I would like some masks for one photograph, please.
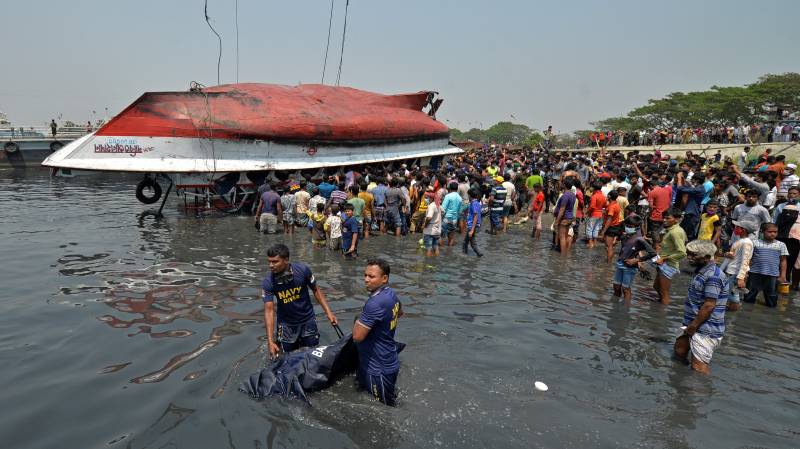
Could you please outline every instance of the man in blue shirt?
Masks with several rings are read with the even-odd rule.
[[[718,248],[710,241],[695,240],[686,245],[687,259],[696,270],[695,275],[689,286],[687,298],[684,307],[683,325],[674,346],[674,351],[677,357],[691,363],[692,369],[705,374],[709,374],[709,365],[714,352],[719,345],[725,332],[725,314],[728,298],[728,279],[713,259]]]
[[[677,178],[678,186],[677,191],[678,196],[676,202],[681,201],[681,196],[686,194],[686,201],[684,209],[684,215],[681,221],[681,226],[685,231],[688,240],[692,240],[696,238],[700,219],[702,201],[705,195],[705,189],[703,185],[705,178],[703,174],[699,173],[694,174],[691,180],[692,185],[686,186],[682,173],[678,173]]]
[[[470,203],[467,210],[467,217],[466,221],[467,225],[467,230],[463,244],[463,252],[468,255],[468,245],[473,249],[478,257],[481,257],[482,255],[477,246],[477,238],[481,222],[481,206],[479,198],[480,194],[478,190],[471,187],[468,193],[470,198]]]
[[[282,221],[282,208],[279,195],[273,191],[269,184],[264,185],[265,190],[260,199],[256,214],[256,222],[259,223],[259,228],[261,232],[272,234],[276,232],[277,224]]]
[[[313,347],[319,343],[319,333],[309,293],[309,287],[332,325],[337,324],[337,319],[330,309],[324,294],[318,286],[309,267],[301,263],[289,263],[290,254],[287,245],[275,244],[267,250],[269,272],[262,281],[264,308],[264,319],[269,351],[272,356],[276,356],[279,351],[289,352],[302,347]],[[275,342],[275,326],[277,320],[277,336],[280,347]]]
[[[386,193],[388,188],[383,178],[376,178],[377,185],[369,192],[373,195],[374,203],[373,210],[374,220],[379,226],[381,234],[385,232],[385,212],[386,208],[385,203]]]
[[[441,234],[442,239],[447,238],[447,245],[451,247],[454,243],[455,235],[459,214],[461,212],[462,202],[461,195],[457,192],[458,188],[458,183],[454,181],[448,184],[448,192],[443,199],[441,205],[443,215],[442,230]]]
[[[395,292],[388,284],[390,269],[389,263],[382,259],[369,259],[364,274],[366,288],[370,293],[359,317],[354,324],[352,334],[354,343],[356,342],[359,355],[359,365],[357,377],[361,388],[365,389],[381,402],[390,406],[396,406],[396,382],[399,371],[398,347],[394,338],[399,317],[403,315],[402,306]]]
[[[323,182],[318,186],[320,195],[327,200],[329,200],[332,192],[336,189],[335,180],[335,176],[329,176],[326,182]]]

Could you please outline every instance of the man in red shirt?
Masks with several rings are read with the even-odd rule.
[[[590,199],[589,206],[587,213],[588,218],[586,228],[586,233],[589,248],[595,248],[596,242],[603,227],[603,211],[607,204],[606,199],[601,190],[602,184],[596,182],[593,186],[594,191]]]
[[[544,208],[545,198],[541,184],[536,184],[534,187],[534,198],[529,209],[529,216],[533,222],[533,227],[531,235],[533,237],[537,240],[539,240],[541,235],[542,225],[541,216]]]

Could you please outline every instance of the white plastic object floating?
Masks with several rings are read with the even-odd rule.
[[[540,381],[536,381],[534,384],[534,386],[537,390],[542,391],[547,391],[549,388],[546,384]]]

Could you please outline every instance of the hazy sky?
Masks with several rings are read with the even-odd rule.
[[[558,132],[586,128],[590,121],[618,115],[672,91],[704,90],[713,85],[743,85],[763,74],[800,70],[796,44],[797,0],[766,0],[662,1],[641,0],[591,1],[351,0],[349,11],[341,84],[384,93],[437,90],[445,99],[438,118],[463,129],[509,119],[540,129],[552,124]],[[39,125],[59,115],[77,122],[104,116],[106,107],[113,116],[145,91],[186,90],[193,79],[207,85],[216,84],[217,40],[204,22],[203,0],[40,0],[8,1],[0,6],[2,50],[0,76],[0,107],[15,125]],[[240,81],[292,84],[320,82],[330,10],[330,0],[239,0]],[[209,0],[209,15],[223,38],[221,83],[236,82],[234,0]],[[336,82],[345,0],[336,0],[326,83]]]

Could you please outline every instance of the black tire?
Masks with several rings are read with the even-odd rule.
[[[137,184],[136,193],[136,197],[141,203],[146,204],[151,204],[155,203],[160,199],[162,194],[162,190],[160,186],[157,182],[150,178],[145,178]],[[153,191],[153,195],[149,197],[145,195],[144,190],[148,189]]]
[[[51,152],[53,152],[57,151],[62,148],[63,148],[64,144],[58,141],[55,141],[50,144],[50,148]]]
[[[8,153],[14,153],[18,151],[19,147],[17,143],[13,142],[7,142],[4,146],[4,150]]]

